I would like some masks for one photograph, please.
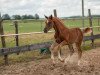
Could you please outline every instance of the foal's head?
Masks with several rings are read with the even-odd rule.
[[[48,17],[46,15],[45,17],[46,19],[45,24],[46,24],[44,29],[44,33],[46,33],[51,29],[52,29],[54,24],[53,17],[52,15]]]

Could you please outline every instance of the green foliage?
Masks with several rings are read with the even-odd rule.
[[[36,20],[39,19],[39,15],[37,14],[35,14],[35,18]]]
[[[32,15],[22,15],[21,18],[24,19],[34,19],[36,18]]]
[[[20,20],[21,18],[21,16],[19,15],[14,15],[13,14],[12,19],[16,20]]]
[[[4,14],[2,17],[2,19],[6,20],[10,20],[12,18],[8,15],[10,14]]]

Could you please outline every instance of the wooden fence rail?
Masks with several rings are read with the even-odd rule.
[[[51,42],[45,42],[41,43],[33,44],[30,45],[20,46],[9,48],[1,48],[0,51],[0,55],[4,55],[20,52],[18,51],[22,52],[27,51],[35,50],[43,48],[47,48],[51,46],[50,45],[53,43]]]
[[[32,32],[30,33],[22,33],[16,34],[12,34],[0,35],[0,37],[6,37],[15,36],[28,35],[37,34],[41,34],[45,32]],[[92,26],[94,27],[89,27],[92,28],[100,28],[100,26]],[[50,31],[47,33],[53,33],[55,31]],[[86,27],[82,28],[79,29],[81,29],[88,28]]]
[[[47,48],[51,46],[52,42],[42,42],[44,43],[30,44],[32,45],[19,46],[8,48],[1,48],[0,51],[0,55],[5,55],[3,56],[8,55],[14,53],[23,52],[28,51],[37,50],[43,48]],[[93,35],[93,37],[89,36],[84,36],[84,39],[82,40],[87,41],[93,39],[99,39],[100,38],[100,34],[96,34],[98,35]],[[6,60],[7,59],[3,59],[5,60],[5,64],[8,64],[8,59]],[[8,57],[7,56],[7,58],[8,58]]]
[[[1,48],[0,51],[0,55],[5,55],[19,52],[20,50],[20,52],[27,51],[35,50],[43,48],[46,48],[51,46],[52,42],[45,42],[41,43],[33,44],[30,45],[20,46],[9,48]],[[93,39],[99,39],[100,38],[100,34],[96,34],[98,35],[93,35],[93,37],[89,36],[85,36],[83,40],[86,41]]]

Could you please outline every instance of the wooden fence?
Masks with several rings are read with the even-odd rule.
[[[15,28],[15,34],[12,34],[4,35],[4,32],[2,22],[4,20],[1,20],[0,23],[0,34],[2,46],[2,48],[0,48],[0,55],[3,55],[4,56],[5,64],[8,64],[8,55],[14,53],[20,54],[19,53],[19,52],[28,51],[35,50],[43,48],[46,48],[51,46],[52,42],[46,42],[34,44],[22,46],[19,46],[19,37],[17,36],[23,35],[38,34],[44,33],[42,32],[37,32],[27,33],[23,33],[19,34],[18,31],[18,22],[16,21],[14,22]],[[16,36],[16,47],[6,48],[5,37],[9,37],[10,36]],[[92,40],[90,41],[92,41],[92,45],[94,45],[94,39],[99,39],[100,38],[100,34],[94,35],[92,31],[91,36],[84,36],[83,42],[84,41]],[[91,17],[90,9],[88,10],[89,12],[89,18],[90,26],[93,32],[92,20]],[[57,17],[56,10],[54,10],[54,14],[56,18]],[[83,27],[82,29],[84,29]]]

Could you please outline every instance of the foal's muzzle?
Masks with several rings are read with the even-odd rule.
[[[48,32],[46,28],[44,28],[44,33],[47,33]]]

